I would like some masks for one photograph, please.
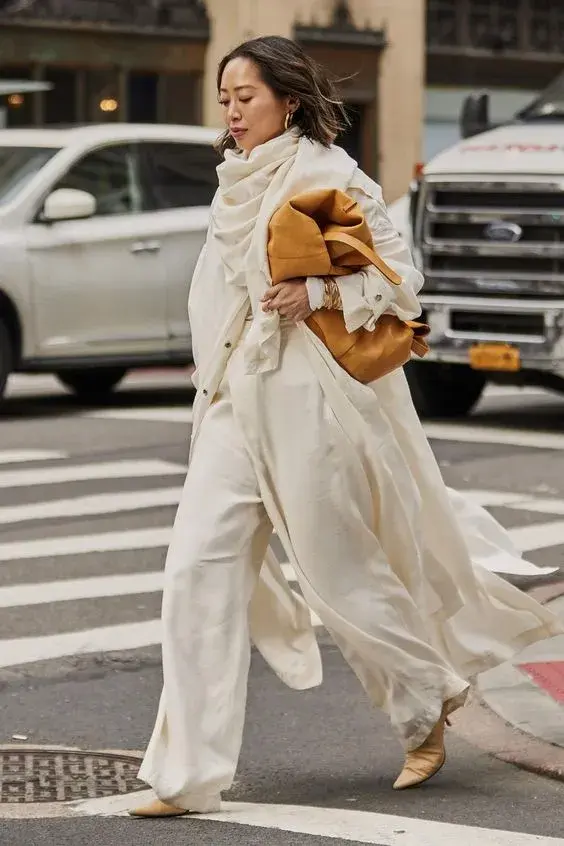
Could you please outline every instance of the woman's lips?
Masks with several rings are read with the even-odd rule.
[[[232,128],[230,131],[231,135],[235,138],[239,138],[244,135],[247,130],[242,128]]]

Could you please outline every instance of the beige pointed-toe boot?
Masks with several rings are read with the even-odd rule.
[[[186,815],[189,811],[167,804],[159,799],[157,799],[147,805],[132,809],[128,812],[130,816],[145,818],[162,818]]]
[[[446,702],[443,706],[440,718],[422,745],[407,754],[403,769],[393,785],[393,789],[400,790],[416,787],[424,783],[440,771],[446,760],[446,752],[444,742],[445,725],[449,724],[448,715],[452,710],[452,702]]]

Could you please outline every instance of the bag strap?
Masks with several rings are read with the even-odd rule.
[[[360,253],[373,265],[378,269],[390,284],[397,286],[401,284],[402,278],[392,268],[387,265],[379,255],[362,241],[347,233],[337,231],[329,233],[324,233],[324,240],[346,244]]]

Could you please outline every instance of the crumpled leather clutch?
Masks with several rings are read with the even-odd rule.
[[[291,278],[314,276],[323,277],[348,275],[370,265],[376,267],[391,286],[401,284],[401,277],[374,251],[371,233],[359,205],[345,193],[337,189],[321,189],[296,195],[281,206],[270,219],[267,249],[271,276],[273,285]],[[414,354],[422,358],[429,350],[426,340],[430,328],[425,324],[414,321],[403,321],[393,315],[381,315],[372,331],[361,328],[351,333],[346,329],[343,313],[339,310],[319,309],[305,321],[308,326],[325,345],[337,362],[353,377],[362,383],[369,383],[404,365]]]

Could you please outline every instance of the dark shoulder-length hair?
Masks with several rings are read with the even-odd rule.
[[[224,70],[229,62],[240,57],[253,61],[258,68],[262,79],[278,97],[295,97],[300,103],[292,118],[292,125],[298,127],[302,135],[327,147],[331,145],[341,130],[348,126],[349,122],[343,101],[339,96],[334,82],[325,68],[309,57],[301,47],[290,39],[278,36],[265,36],[246,41],[227,54],[220,62],[217,75],[217,88],[219,96]],[[221,154],[237,145],[227,129],[217,141],[216,148]]]

